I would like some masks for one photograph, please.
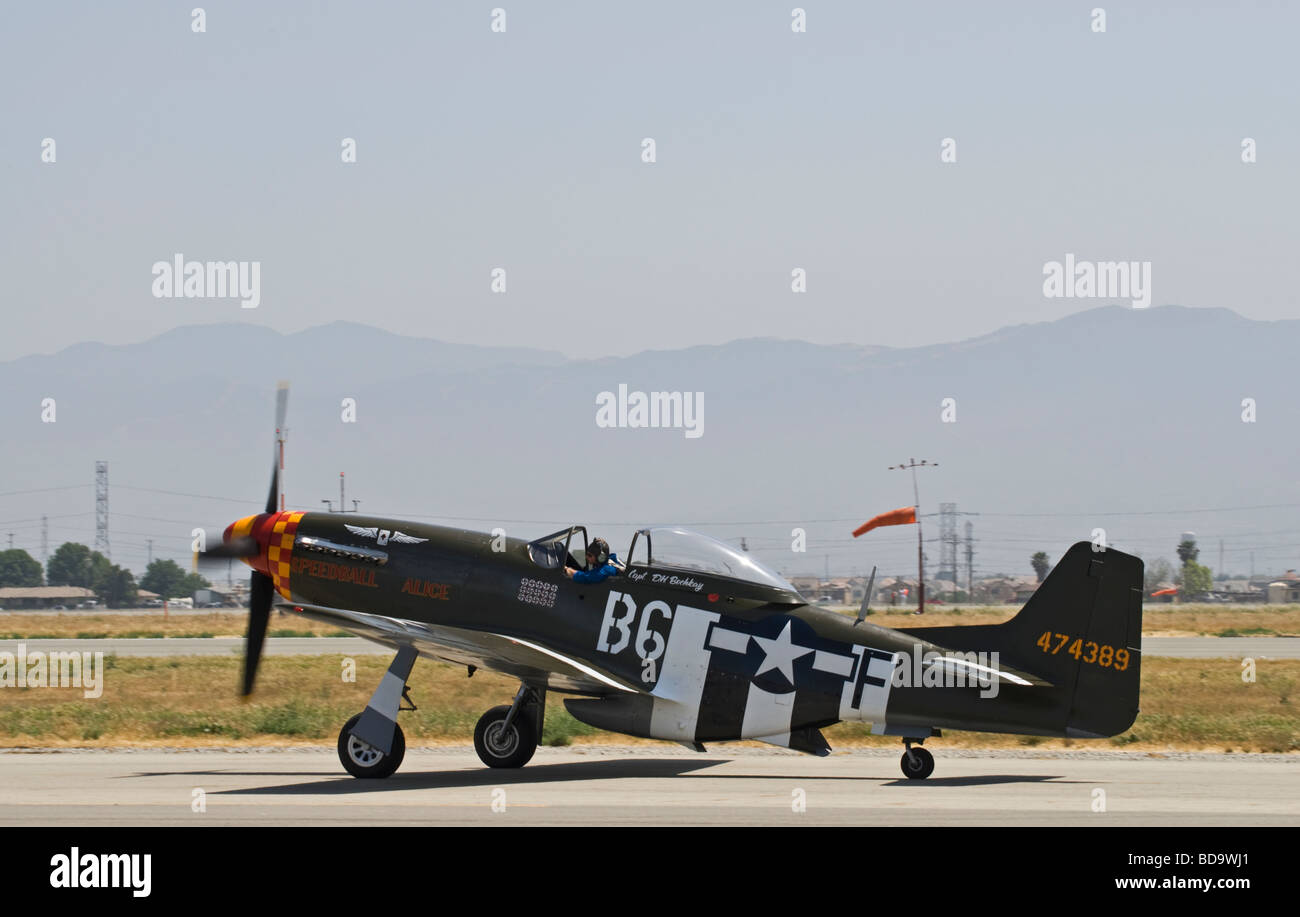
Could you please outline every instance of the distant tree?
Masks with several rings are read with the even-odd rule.
[[[1039,551],[1032,555],[1031,564],[1037,576],[1037,582],[1042,583],[1046,577],[1049,571],[1051,566],[1046,552]]]
[[[133,574],[128,570],[113,564],[99,570],[93,587],[97,597],[108,607],[130,607],[137,603],[137,588]]]
[[[1188,539],[1180,542],[1177,548],[1177,553],[1182,564],[1185,565],[1191,562],[1195,562],[1199,555],[1199,550],[1194,540]]]
[[[179,595],[186,596],[192,596],[194,592],[200,589],[211,587],[212,583],[198,573],[188,573],[180,585],[184,591]]]
[[[151,562],[139,582],[139,588],[156,593],[163,598],[181,597],[186,594],[183,584],[187,574],[173,559],[158,559]]]
[[[162,598],[189,597],[198,589],[210,586],[209,581],[196,573],[187,573],[175,561],[168,559],[159,559],[151,562],[139,584],[139,588],[156,593]]]
[[[67,542],[60,546],[50,558],[47,567],[46,582],[50,585],[63,585],[87,588],[93,588],[97,578],[105,573],[113,565],[101,554],[79,543]]]
[[[1184,566],[1179,577],[1180,593],[1184,599],[1197,595],[1202,595],[1209,592],[1213,589],[1213,577],[1210,569],[1193,561],[1189,561]]]
[[[15,587],[31,587],[43,585],[42,565],[22,549],[0,550],[0,587],[8,586]]]
[[[1147,593],[1155,591],[1161,583],[1171,583],[1174,578],[1174,570],[1172,565],[1167,559],[1159,558],[1145,566],[1144,586]]]

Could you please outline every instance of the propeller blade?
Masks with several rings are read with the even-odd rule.
[[[287,401],[289,390],[288,382],[282,381],[278,384],[276,399],[276,442],[273,460],[273,471],[271,484],[265,512],[272,513],[279,511],[281,479],[280,473],[283,456],[282,446],[287,430],[285,425],[287,417]]]
[[[266,514],[274,513],[279,511],[279,470],[278,461],[273,466],[273,471],[269,493],[265,509]]]
[[[242,682],[242,694],[246,696],[251,695],[267,631],[274,592],[272,580],[266,575],[254,571],[250,581],[250,613]]]
[[[278,383],[277,388],[276,417],[276,427],[278,431],[284,430],[287,416],[287,401],[289,389],[289,383],[283,380]]]

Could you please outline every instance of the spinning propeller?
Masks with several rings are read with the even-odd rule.
[[[283,511],[282,487],[283,451],[288,392],[288,384],[282,381],[277,388],[276,415],[276,448],[270,487],[263,515],[240,520],[226,529],[222,543],[200,553],[200,560],[237,559],[252,562],[265,556],[269,532],[268,517]],[[242,677],[241,692],[245,697],[251,694],[268,627],[275,589],[271,577],[255,568],[250,577],[250,611]],[[232,534],[235,528],[256,534]]]

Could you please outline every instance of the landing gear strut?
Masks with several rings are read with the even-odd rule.
[[[900,761],[902,771],[908,779],[921,780],[930,776],[934,769],[935,763],[933,756],[926,750],[919,746],[923,739],[904,738],[905,751]],[[912,748],[913,741],[917,742],[918,747]]]
[[[475,728],[474,741],[476,752],[485,765],[495,768],[520,768],[531,759],[539,742],[544,711],[545,691],[521,684],[512,704],[493,707],[481,717]]]
[[[347,773],[359,778],[386,778],[396,771],[404,759],[405,747],[404,735],[396,721],[398,710],[414,710],[406,682],[417,655],[415,648],[407,646],[400,649],[364,711],[348,720],[340,732],[337,747],[340,760]],[[401,706],[404,699],[409,706]]]

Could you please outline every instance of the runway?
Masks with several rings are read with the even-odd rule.
[[[245,646],[242,638],[133,638],[0,640],[0,652],[17,653],[18,643],[24,643],[29,654],[34,651],[56,651],[101,652],[126,656],[185,656],[242,655]],[[1300,659],[1300,637],[1155,637],[1143,639],[1144,655],[1181,658],[1217,658]],[[264,653],[270,655],[346,655],[391,654],[392,650],[363,638],[353,637],[273,637],[267,639]]]
[[[897,750],[859,749],[819,759],[782,751],[719,746],[702,755],[670,746],[542,748],[528,766],[513,772],[483,768],[471,748],[410,749],[399,773],[385,781],[359,781],[344,774],[333,749],[155,750],[0,752],[0,825],[306,825],[396,825],[500,826],[511,825],[1113,825],[1300,825],[1300,796],[1294,793],[1296,756],[1154,754],[1116,752],[946,751],[936,742],[937,772],[927,781],[907,781],[899,771]],[[206,811],[194,811],[194,799],[201,798]]]

